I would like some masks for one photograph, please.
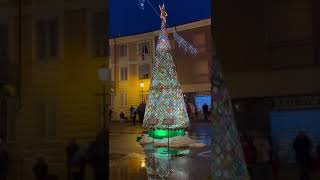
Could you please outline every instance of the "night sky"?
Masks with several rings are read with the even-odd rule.
[[[109,19],[109,37],[113,37],[133,35],[156,30],[160,28],[160,21],[159,17],[155,13],[149,4],[148,1],[152,4],[157,12],[159,12],[158,5],[164,2],[169,15],[167,21],[169,27],[171,27],[188,23],[197,21],[211,17],[211,0],[145,0],[145,6],[143,11],[139,6],[139,0],[109,0]]]

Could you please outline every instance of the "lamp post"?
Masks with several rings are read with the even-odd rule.
[[[144,103],[143,90],[144,86],[144,82],[140,82],[141,92],[141,103]]]
[[[110,75],[110,71],[105,64],[98,69],[98,76],[102,83],[102,93],[100,94],[102,97],[102,105],[103,129],[103,134],[106,139],[105,142],[104,140],[105,146],[106,168],[106,173],[107,179],[109,176],[109,121],[107,123],[106,112],[106,95],[110,96],[110,94],[111,93],[106,92],[106,83],[110,80],[109,73]],[[111,117],[109,117],[108,121],[109,120],[110,120]],[[108,98],[111,99],[110,97]],[[109,109],[108,110],[109,112]]]

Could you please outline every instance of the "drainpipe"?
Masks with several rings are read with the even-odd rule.
[[[18,79],[17,85],[18,93],[18,109],[20,110],[22,107],[22,0],[18,0],[18,33],[17,37],[18,43],[18,73],[17,71]]]

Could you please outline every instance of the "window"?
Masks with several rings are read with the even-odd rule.
[[[39,112],[37,112],[39,115],[39,129],[38,133],[39,137],[49,138],[54,138],[56,135],[56,103],[53,101],[49,101],[51,102],[40,103]]]
[[[111,70],[111,81],[115,81],[115,74],[114,67],[112,67]]]
[[[138,53],[139,55],[143,54],[147,54],[151,53],[150,49],[151,45],[150,47],[150,42],[141,42],[143,43],[139,43],[138,46]]]
[[[120,105],[123,106],[127,106],[127,93],[121,93],[120,98]]]
[[[59,27],[58,18],[51,18],[53,19],[42,20],[38,21],[36,25],[37,46],[37,57],[41,60],[52,58],[57,58],[58,56],[58,50],[59,38],[58,33],[59,35]]]
[[[128,80],[128,68],[126,67],[121,67],[121,77],[120,75],[121,80]]]
[[[205,52],[207,48],[207,42],[206,33],[199,33],[195,35],[193,40],[193,44],[195,45],[199,52]]]
[[[139,79],[149,79],[150,77],[150,64],[143,64],[139,66]]]
[[[8,45],[9,47],[8,40],[8,26],[5,24],[0,24],[0,61],[3,61],[8,59]]]
[[[92,33],[92,42],[93,56],[96,57],[107,57],[108,54],[107,49],[108,42],[106,38],[106,31],[107,33],[106,26],[106,21],[107,23],[106,14],[103,12],[94,12],[92,16],[92,28],[93,26]],[[109,56],[111,56],[110,53]]]
[[[110,44],[108,48],[109,57],[112,57],[112,46]]]
[[[208,61],[199,59],[199,60],[195,62],[195,68],[194,68],[196,75],[208,75],[209,71]]]
[[[128,50],[127,45],[120,45],[120,57],[126,57],[127,56],[127,52]]]

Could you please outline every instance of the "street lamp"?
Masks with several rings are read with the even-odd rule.
[[[105,131],[106,129],[106,123],[107,125],[106,120],[106,95],[108,95],[108,93],[106,93],[106,84],[109,79],[109,69],[105,66],[107,65],[104,65],[100,67],[98,71],[99,78],[102,82],[102,95],[101,93],[102,99],[103,115],[103,127]]]
[[[99,78],[102,82],[102,93],[100,94],[102,97],[102,104],[103,112],[102,110],[103,116],[103,133],[104,137],[108,140],[104,141],[106,150],[105,149],[106,163],[106,169],[107,179],[109,176],[109,122],[107,124],[106,115],[106,95],[110,95],[110,93],[106,92],[106,84],[110,79],[110,71],[105,64],[98,69],[98,74]],[[111,117],[109,117],[109,121],[110,120]],[[110,114],[109,112],[108,114]]]
[[[140,82],[141,92],[141,102],[143,103],[144,102],[143,91],[144,86],[144,82]]]

